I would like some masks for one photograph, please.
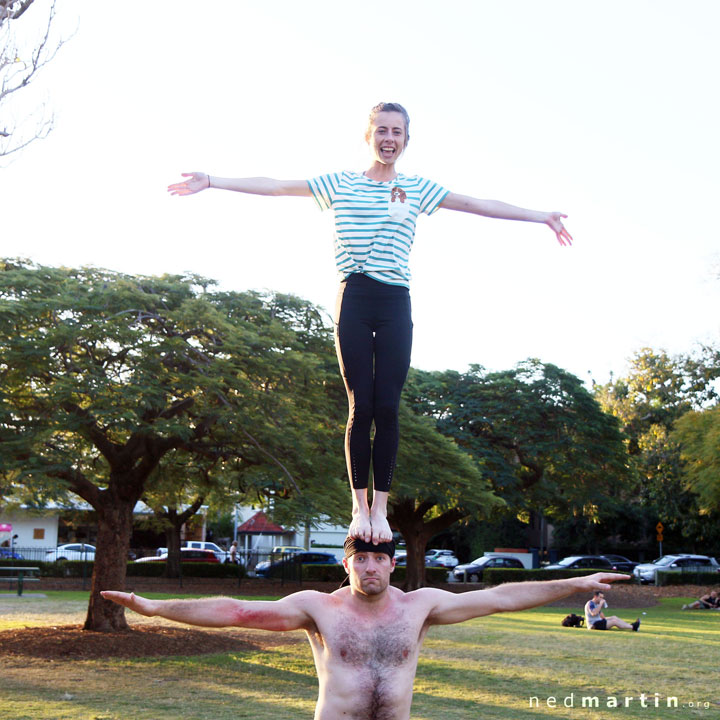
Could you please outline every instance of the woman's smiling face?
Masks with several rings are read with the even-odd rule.
[[[395,163],[405,149],[407,132],[405,119],[402,113],[393,111],[384,111],[376,114],[371,122],[366,135],[366,139],[370,147],[374,160],[386,165],[391,165]]]

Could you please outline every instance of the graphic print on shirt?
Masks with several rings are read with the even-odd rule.
[[[390,197],[390,201],[388,207],[388,215],[395,220],[404,219],[410,215],[410,207],[409,203],[406,203],[407,195],[405,191],[399,186],[395,186],[391,188]]]

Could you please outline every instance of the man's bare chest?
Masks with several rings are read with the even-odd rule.
[[[377,670],[385,668],[398,668],[407,663],[416,661],[419,642],[419,629],[410,622],[401,618],[393,618],[389,620],[374,622],[369,621],[359,622],[354,618],[350,617],[334,623],[324,631],[323,640],[326,650],[334,661],[357,668],[366,668],[370,670]]]

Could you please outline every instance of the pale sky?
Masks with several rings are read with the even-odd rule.
[[[498,371],[532,356],[602,382],[625,371],[627,359],[644,345],[677,353],[720,339],[720,246],[716,210],[720,193],[720,95],[718,91],[720,4],[713,0],[686,1],[478,0],[313,1],[283,0],[159,0],[126,7],[104,0],[65,0],[59,7],[58,29],[75,34],[31,90],[56,113],[54,133],[0,168],[0,255],[28,257],[46,265],[92,265],[138,274],[194,272],[218,280],[227,290],[270,289],[299,295],[331,311],[338,284],[333,262],[331,214],[320,212],[310,198],[260,198],[213,190],[188,198],[170,197],[165,188],[185,171],[198,170],[221,176],[265,176],[299,179],[333,171],[366,169],[370,160],[363,137],[369,109],[379,101],[401,102],[411,114],[411,141],[398,169],[432,178],[454,192],[566,213],[575,246],[563,249],[545,226],[487,219],[443,210],[420,219],[411,261],[415,336],[412,365],[425,370],[464,369],[473,362]],[[23,20],[39,19],[49,0],[38,0]]]

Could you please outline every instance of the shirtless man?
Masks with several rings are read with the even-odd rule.
[[[709,593],[703,596],[698,600],[692,603],[683,605],[681,609],[720,609],[720,594],[715,589]]]
[[[427,631],[433,625],[451,624],[499,612],[522,610],[551,602],[575,593],[609,589],[608,583],[629,578],[625,574],[604,573],[564,580],[512,583],[485,590],[454,593],[428,587],[406,593],[390,585],[390,576],[395,566],[393,542],[376,544],[348,538],[345,544],[344,566],[350,583],[330,594],[314,591],[301,591],[276,601],[243,601],[220,597],[186,600],[151,600],[123,592],[103,591],[104,597],[146,616],[158,616],[179,622],[208,627],[236,626],[274,631],[305,630],[312,648],[319,681],[319,694],[314,720],[409,720],[415,674],[420,650]]]

